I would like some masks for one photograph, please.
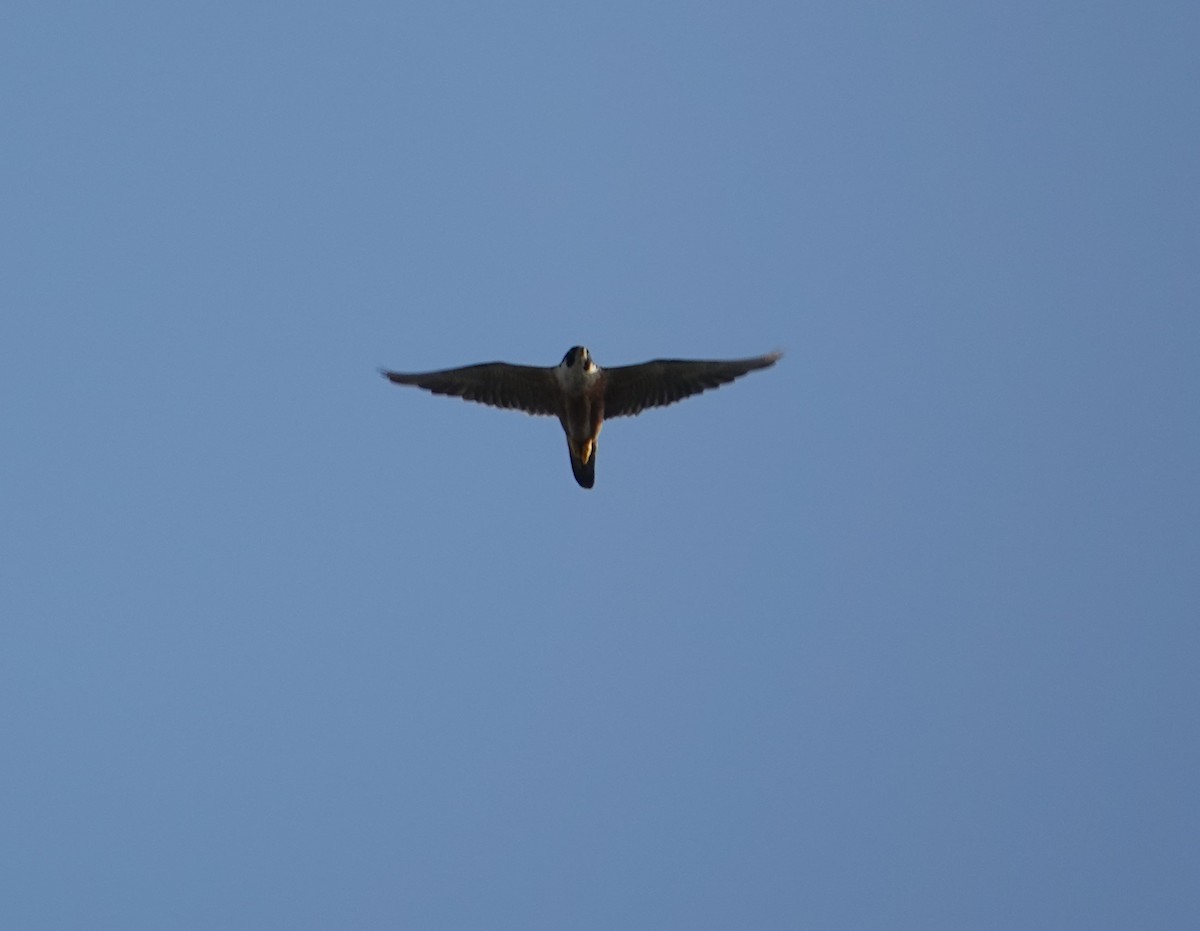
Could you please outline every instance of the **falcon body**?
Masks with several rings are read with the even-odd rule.
[[[580,487],[593,488],[597,441],[604,419],[636,415],[646,408],[663,406],[731,381],[757,369],[771,367],[782,354],[778,352],[746,359],[714,361],[684,360],[656,360],[635,365],[605,369],[596,365],[585,347],[577,346],[570,348],[558,366],[545,368],[496,362],[422,373],[382,372],[393,383],[421,387],[433,393],[460,397],[466,400],[558,418],[566,435],[573,474]]]

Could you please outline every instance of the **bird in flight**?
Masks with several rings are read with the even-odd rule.
[[[750,372],[772,366],[782,355],[781,351],[745,359],[709,361],[664,359],[606,369],[596,365],[586,347],[576,346],[569,349],[557,367],[538,367],[495,362],[421,373],[405,373],[382,370],[384,377],[397,384],[418,386],[435,394],[454,396],[500,408],[518,409],[530,414],[556,416],[565,430],[573,474],[580,487],[593,488],[598,434],[605,419],[639,414],[644,409],[667,405],[734,380]]]

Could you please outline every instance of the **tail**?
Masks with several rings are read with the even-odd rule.
[[[589,461],[585,464],[572,453],[570,458],[572,469],[575,479],[580,486],[586,489],[590,489],[594,486],[596,453],[594,446]]]

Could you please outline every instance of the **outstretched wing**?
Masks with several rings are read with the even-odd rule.
[[[496,407],[521,410],[534,415],[558,415],[560,405],[559,392],[553,369],[495,362],[423,373],[405,373],[383,370],[382,374],[393,383],[416,386],[437,394],[453,396]]]
[[[636,415],[646,408],[664,406],[732,381],[752,371],[772,366],[783,354],[777,351],[766,355],[736,360],[697,361],[689,360],[656,360],[636,365],[606,369],[605,418]]]

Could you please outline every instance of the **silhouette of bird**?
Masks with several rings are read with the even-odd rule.
[[[488,405],[558,418],[566,435],[573,474],[580,487],[591,489],[594,485],[597,438],[605,419],[636,415],[647,408],[664,406],[732,381],[753,371],[770,367],[782,356],[781,351],[744,359],[707,361],[664,359],[606,369],[595,364],[587,347],[575,346],[568,350],[557,367],[540,367],[494,362],[421,373],[405,373],[383,370],[382,374],[396,384],[417,386],[436,394],[453,396]]]

